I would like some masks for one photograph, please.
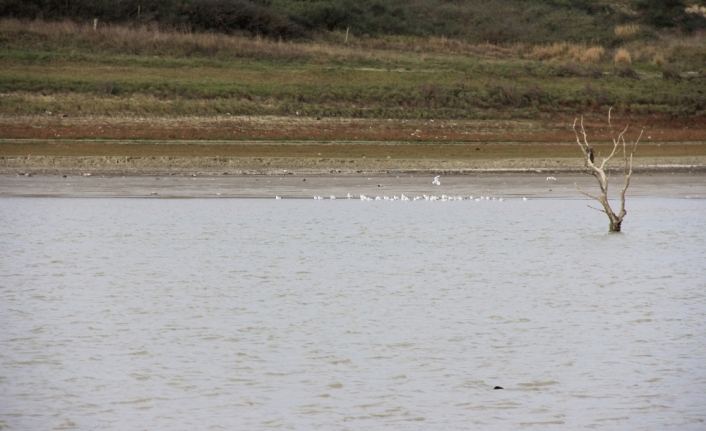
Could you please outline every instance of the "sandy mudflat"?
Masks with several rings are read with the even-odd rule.
[[[375,175],[405,173],[415,174],[432,173],[462,174],[488,172],[522,172],[539,170],[553,172],[581,172],[584,164],[579,157],[546,158],[450,159],[341,158],[291,157],[199,157],[145,156],[141,157],[119,156],[1,156],[0,161],[0,174],[82,174],[121,175],[217,174],[242,175],[246,174],[269,175],[296,174],[303,175]],[[687,172],[706,172],[706,156],[695,155],[675,157],[637,157],[634,164],[636,172],[678,171]],[[616,160],[610,166],[620,168],[620,161]]]
[[[575,182],[588,192],[598,192],[594,178],[584,174],[564,172],[494,173],[485,172],[460,175],[441,175],[441,186],[432,185],[433,174],[339,175],[200,175],[132,176],[90,175],[34,175],[30,176],[0,175],[0,197],[26,196],[77,197],[207,198],[295,198],[310,199],[314,196],[345,198],[349,192],[356,198],[361,194],[372,196],[392,196],[404,194],[410,197],[421,195],[484,196],[514,198],[584,198],[575,188]],[[706,198],[706,175],[702,173],[676,172],[672,173],[635,173],[627,197]],[[622,177],[615,175],[611,184],[612,196],[622,187]]]

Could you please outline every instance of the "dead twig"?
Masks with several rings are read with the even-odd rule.
[[[609,231],[614,232],[619,232],[624,218],[627,213],[625,206],[625,195],[629,185],[633,170],[633,155],[644,132],[644,128],[633,145],[630,154],[628,155],[625,135],[629,128],[629,123],[621,132],[616,135],[613,128],[611,115],[612,107],[608,113],[608,121],[613,147],[610,154],[597,164],[594,155],[593,148],[589,145],[582,117],[575,119],[572,128],[575,134],[576,140],[584,155],[585,171],[595,177],[599,185],[600,195],[595,195],[585,192],[575,183],[577,190],[584,195],[600,202],[609,218],[610,222]],[[608,201],[608,180],[610,175],[606,175],[606,164],[621,150],[623,154],[625,181],[620,193],[620,208],[617,216],[613,211]],[[577,121],[580,127],[577,131]]]

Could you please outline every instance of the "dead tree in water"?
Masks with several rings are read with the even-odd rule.
[[[580,122],[580,135],[576,128],[578,119],[574,120],[573,129],[576,136],[576,140],[581,149],[584,154],[584,158],[586,173],[593,175],[597,180],[600,188],[601,194],[598,196],[587,193],[582,190],[575,184],[579,192],[600,202],[604,210],[599,210],[607,215],[610,221],[609,232],[620,232],[622,222],[627,212],[625,209],[625,194],[628,188],[632,173],[633,163],[633,155],[644,130],[640,134],[637,140],[632,145],[632,149],[628,156],[627,149],[627,145],[624,136],[629,127],[629,123],[616,138],[611,122],[611,113],[609,109],[608,118],[608,122],[613,142],[613,147],[612,152],[598,163],[595,162],[594,151],[587,141],[587,135],[584,128],[582,116]],[[619,151],[623,152],[625,181],[620,194],[620,209],[617,215],[613,212],[608,201],[608,179],[605,172],[605,168],[608,161]]]

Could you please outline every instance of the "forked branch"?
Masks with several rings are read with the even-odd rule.
[[[620,232],[622,222],[627,212],[625,208],[625,195],[629,185],[633,170],[633,156],[645,129],[643,129],[637,139],[631,144],[632,148],[628,156],[628,148],[625,139],[625,135],[629,128],[629,123],[617,136],[614,132],[611,119],[611,108],[608,114],[608,121],[613,147],[611,153],[602,159],[600,163],[596,163],[593,148],[589,145],[582,116],[574,121],[573,128],[577,142],[583,153],[586,172],[596,178],[600,189],[600,195],[595,195],[585,192],[576,183],[575,185],[579,192],[601,203],[610,221],[609,231],[614,232]],[[620,150],[623,154],[625,181],[620,193],[620,209],[617,215],[613,212],[608,201],[608,179],[606,175],[606,165]],[[580,129],[576,130],[578,122]]]

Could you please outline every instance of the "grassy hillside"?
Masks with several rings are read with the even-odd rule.
[[[494,118],[534,118],[546,114],[604,113],[610,105],[625,114],[706,118],[706,42],[702,37],[627,42],[618,48],[562,43],[547,45],[510,45],[470,44],[443,38],[354,38],[343,44],[344,34],[310,43],[279,42],[225,35],[164,32],[156,29],[110,26],[97,30],[70,23],[23,22],[7,20],[0,23],[0,112],[7,115],[41,114],[47,111],[73,115],[295,115],[316,117],[473,119]]]
[[[89,2],[78,0],[0,0],[0,17],[27,18],[31,19],[88,21],[94,18],[107,23],[156,23],[165,28],[193,31],[214,31],[227,34],[240,33],[287,39],[310,38],[323,32],[351,30],[354,35],[376,37],[392,35],[426,37],[433,36],[451,38],[473,43],[550,43],[562,41],[616,46],[622,38],[613,31],[616,25],[632,23],[644,26],[643,37],[650,37],[654,31],[667,28],[687,32],[706,28],[706,18],[696,10],[689,13],[686,7],[700,4],[701,0],[421,0],[95,0]]]

